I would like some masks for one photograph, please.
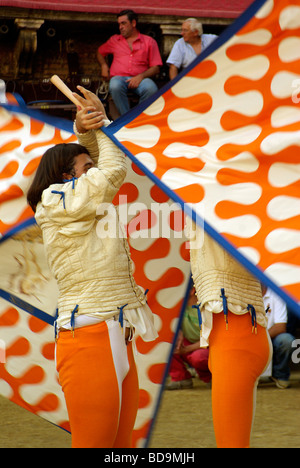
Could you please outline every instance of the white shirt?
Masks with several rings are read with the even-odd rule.
[[[182,68],[186,68],[197,56],[197,55],[193,47],[182,38],[179,38],[175,43],[167,60],[167,65],[174,64],[178,69]],[[202,44],[202,51],[210,45],[218,36],[211,34],[204,34],[201,36]]]
[[[268,288],[263,298],[268,322],[268,330],[274,325],[278,323],[287,323],[288,319],[286,303],[276,294],[269,288]]]

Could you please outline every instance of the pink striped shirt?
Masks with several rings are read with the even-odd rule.
[[[121,35],[114,35],[98,49],[99,53],[104,57],[110,54],[113,54],[113,60],[110,69],[110,76],[134,76],[144,72],[152,66],[162,66],[162,61],[157,43],[152,37],[139,33],[138,37],[133,42],[131,50],[126,39]]]

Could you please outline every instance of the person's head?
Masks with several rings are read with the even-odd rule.
[[[197,38],[201,37],[203,33],[203,28],[201,22],[200,22],[195,18],[189,18],[183,22],[182,27],[181,34],[186,42],[191,42]]]
[[[71,143],[67,144],[63,143],[54,146],[46,151],[42,157],[36,172],[32,183],[27,194],[27,200],[34,212],[37,205],[41,199],[43,191],[53,184],[58,183],[63,183],[67,180],[70,180],[74,177],[78,178],[89,170],[94,164],[87,149],[83,146],[75,143]]]
[[[138,17],[136,13],[132,10],[122,10],[117,16],[120,33],[123,37],[127,38],[131,36],[132,34],[137,28]]]

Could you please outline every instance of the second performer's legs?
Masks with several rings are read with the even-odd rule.
[[[247,314],[239,316],[229,313],[229,321],[228,330],[226,330],[223,314],[213,314],[213,328],[210,338],[210,352],[209,363],[212,374],[212,402],[213,418],[217,447],[222,448],[249,448],[251,432],[255,411],[257,381],[270,359],[270,342],[266,330],[258,325],[257,334],[252,333],[251,316]]]

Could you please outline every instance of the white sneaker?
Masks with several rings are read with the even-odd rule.
[[[272,376],[271,379],[276,384],[277,388],[282,389],[286,389],[290,387],[291,386],[289,381],[288,381],[277,379],[276,378]]]

